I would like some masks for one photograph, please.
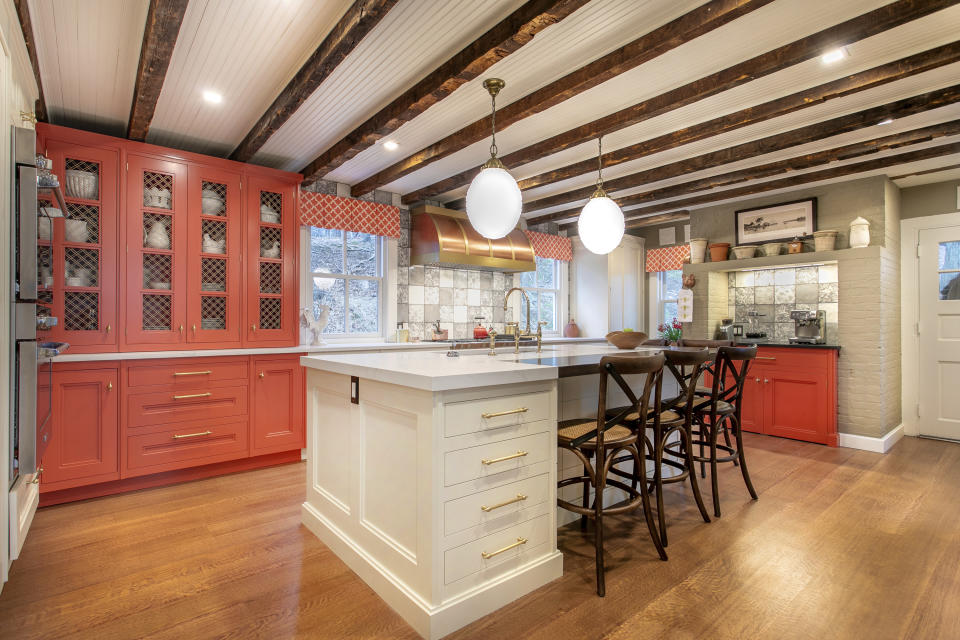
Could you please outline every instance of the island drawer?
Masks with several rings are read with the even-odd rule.
[[[446,585],[473,574],[518,559],[523,562],[533,559],[534,553],[539,554],[545,545],[551,540],[549,515],[543,515],[446,551],[444,555],[444,580]]]
[[[550,459],[552,448],[556,448],[556,442],[550,436],[549,430],[539,433],[495,442],[483,445],[447,452],[444,457],[444,482],[447,486],[524,467]]]
[[[551,415],[551,394],[547,391],[447,403],[444,408],[444,433],[446,438],[484,430],[500,428],[514,425],[548,419]]]
[[[169,385],[173,387],[183,387],[201,385],[225,381],[247,380],[249,375],[248,359],[244,358],[210,359],[198,358],[187,360],[175,360],[167,362],[153,362],[149,364],[129,364],[126,368],[126,383],[128,388],[157,385]]]
[[[230,384],[223,386],[207,386],[184,391],[174,389],[144,393],[132,393],[127,396],[127,427],[132,428],[157,424],[176,423],[198,420],[205,420],[244,415],[248,414],[248,387],[245,380],[243,384]]]
[[[126,442],[126,476],[158,472],[246,457],[248,453],[248,420],[244,417],[239,419],[218,420],[164,427],[128,436]]]
[[[444,534],[449,535],[482,524],[513,515],[522,520],[522,512],[529,512],[549,498],[549,473],[536,476],[493,488],[446,502],[444,506]]]

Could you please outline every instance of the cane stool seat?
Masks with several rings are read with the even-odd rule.
[[[558,442],[563,443],[569,443],[589,433],[597,431],[597,419],[583,420],[562,421],[558,427]],[[633,441],[637,437],[628,427],[616,425],[604,432],[605,446],[611,447]],[[593,437],[577,446],[581,448],[595,449],[597,445],[596,434]]]

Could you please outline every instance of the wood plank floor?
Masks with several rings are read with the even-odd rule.
[[[725,464],[720,479],[724,517],[710,524],[702,523],[688,495],[678,485],[668,489],[669,562],[658,561],[639,516],[614,518],[607,535],[607,598],[595,597],[591,537],[575,528],[561,528],[559,538],[564,557],[564,577],[448,637],[456,639],[723,638],[958,638],[960,627],[960,445],[905,437],[888,456],[748,435],[748,459],[760,500],[751,502],[735,468]],[[417,638],[416,634],[299,522],[305,464],[296,464],[43,509],[38,512],[25,548],[0,596],[0,636],[22,638]]]

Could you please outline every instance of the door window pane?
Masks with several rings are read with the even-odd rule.
[[[960,300],[960,273],[943,273],[939,274],[939,287],[941,300]]]
[[[938,252],[938,270],[960,270],[960,241],[951,241],[949,242],[943,242],[939,243]]]
[[[378,282],[374,280],[349,280],[350,329],[351,333],[375,333],[379,332],[378,321],[379,317],[378,300]]]
[[[311,227],[311,254],[310,267],[312,272],[343,273],[343,232],[338,230],[330,230]]]
[[[353,232],[348,232],[346,243],[347,262],[348,274],[352,275],[375,276],[377,272],[376,236],[368,234]]]
[[[321,305],[326,305],[330,307],[328,323],[323,333],[335,334],[345,332],[345,280],[341,278],[326,278],[314,277],[313,298],[315,315],[319,318]]]

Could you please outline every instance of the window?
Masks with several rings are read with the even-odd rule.
[[[561,302],[561,262],[554,259],[536,257],[536,271],[520,273],[520,286],[524,288],[530,297],[530,316],[531,329],[535,332],[537,320],[546,322],[542,330],[546,332],[558,332],[560,321],[559,317]],[[526,321],[524,308],[517,320],[522,323]]]
[[[677,301],[679,292],[682,287],[682,270],[669,270],[657,272],[657,294],[659,305],[659,312],[656,324],[665,323],[669,323],[678,316],[678,306]]]
[[[940,293],[940,300],[960,300],[960,241],[939,242],[938,251],[938,270]]]
[[[383,243],[378,236],[355,232],[349,232],[311,227],[309,231],[309,279],[312,289],[311,301],[314,313],[319,315],[320,305],[328,305],[330,309],[328,322],[323,334],[363,336],[379,335],[381,331],[384,290]]]

